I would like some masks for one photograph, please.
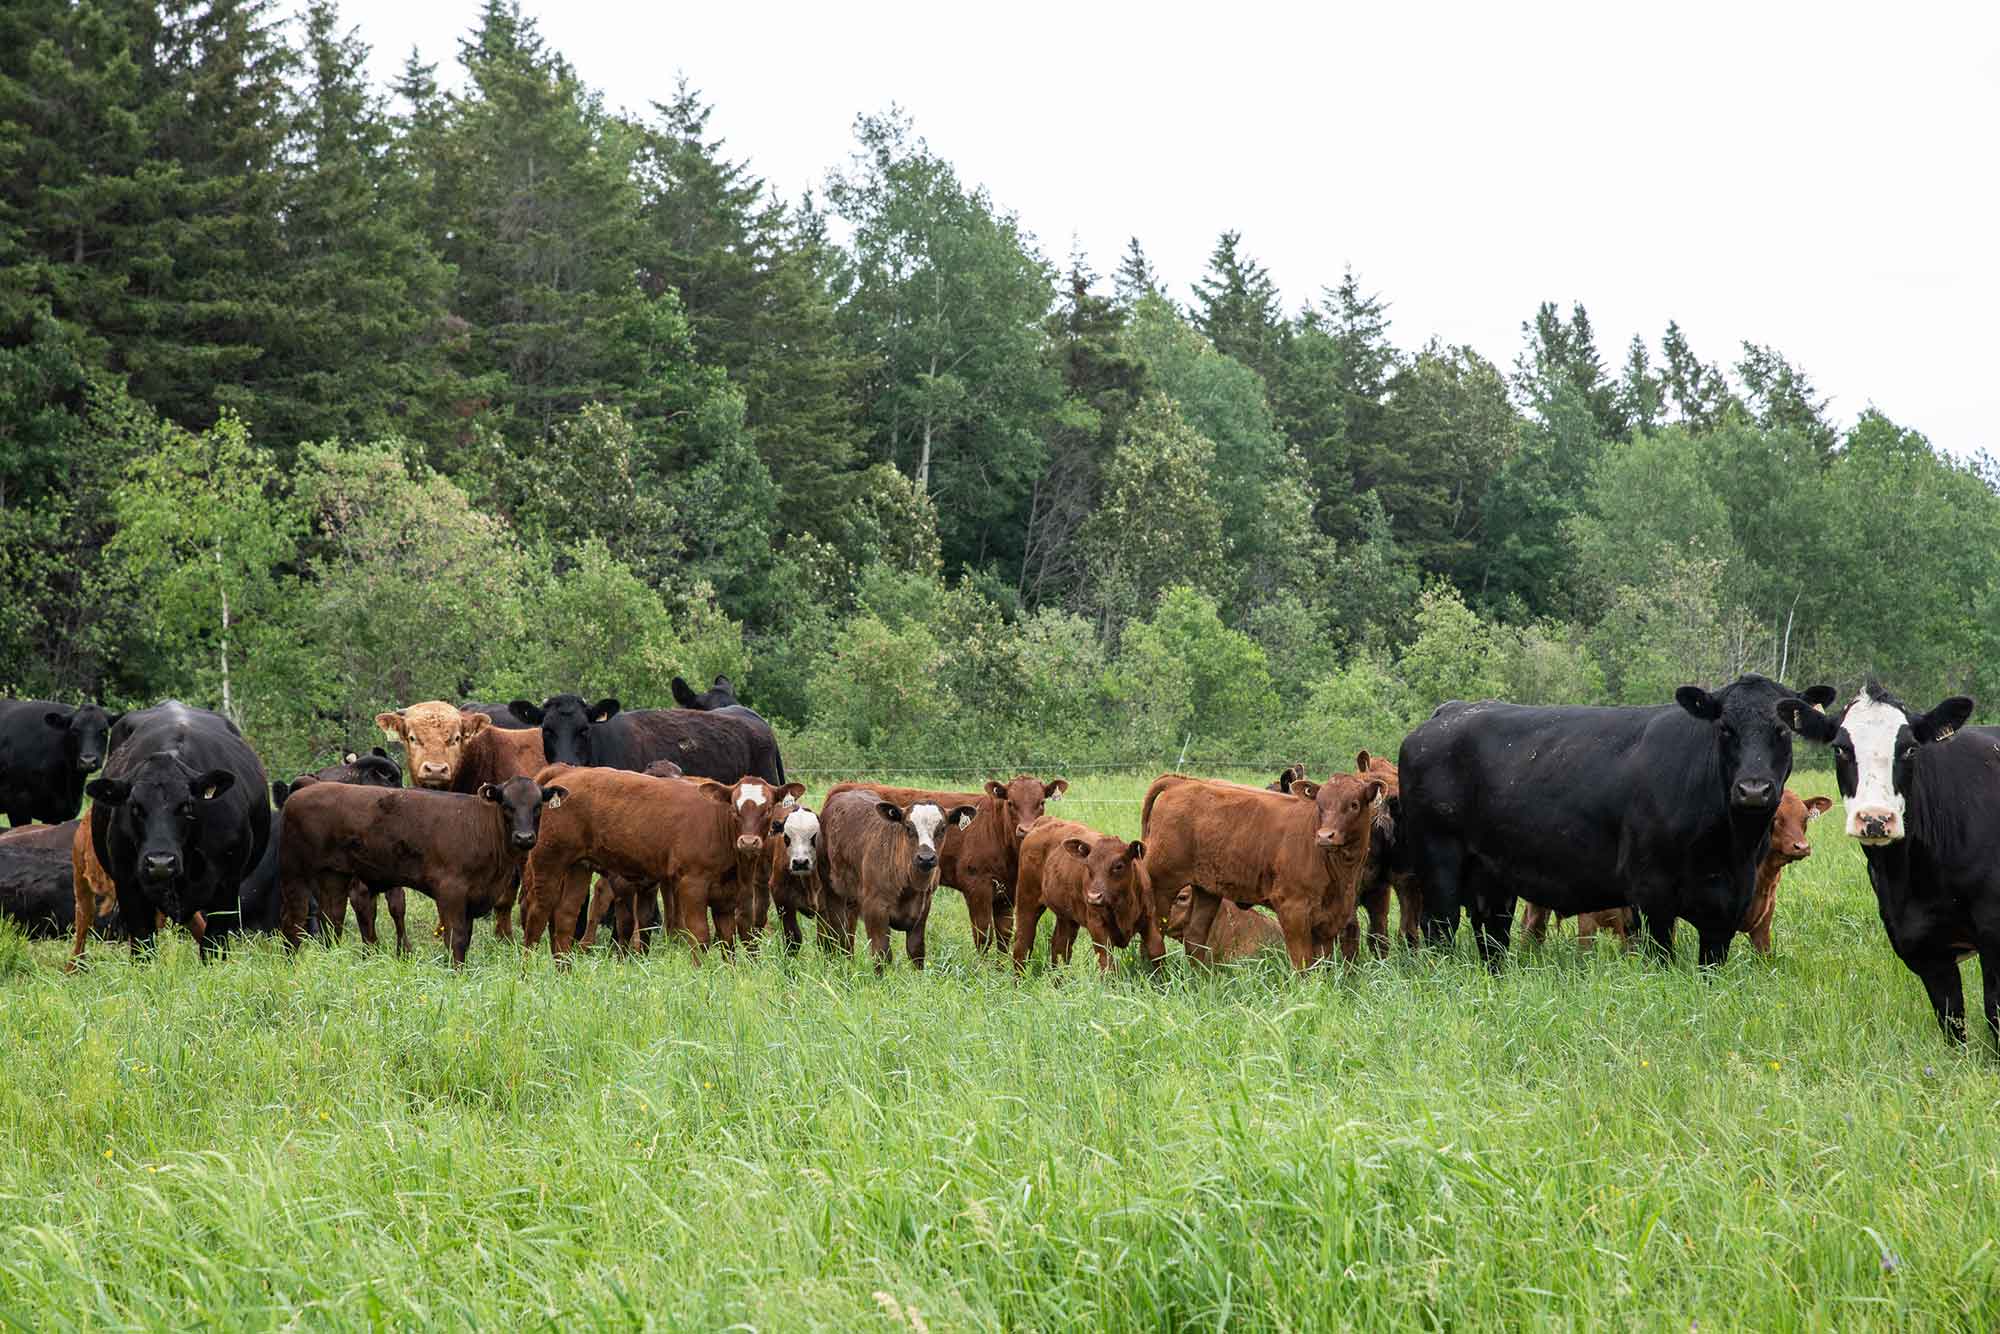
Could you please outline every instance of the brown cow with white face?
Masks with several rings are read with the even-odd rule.
[[[890,931],[904,931],[906,952],[913,967],[922,968],[925,959],[927,923],[932,897],[939,882],[939,845],[947,827],[964,828],[974,822],[975,807],[962,804],[948,809],[929,801],[900,804],[871,789],[850,789],[828,798],[820,813],[828,876],[822,900],[822,918],[841,942],[851,949],[857,923],[865,928],[878,971],[890,961]]]
[[[1017,969],[1024,968],[1044,908],[1055,915],[1056,924],[1050,947],[1051,962],[1058,966],[1066,965],[1079,926],[1089,929],[1102,972],[1113,969],[1112,950],[1141,939],[1149,967],[1156,967],[1166,951],[1144,866],[1145,844],[1104,835],[1072,820],[1042,819],[1022,843],[1017,884],[1012,955]]]

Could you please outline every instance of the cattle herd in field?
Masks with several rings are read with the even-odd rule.
[[[1363,913],[1373,954],[1390,952],[1389,899],[1410,949],[1446,945],[1465,915],[1484,959],[1498,965],[1522,902],[1526,934],[1539,940],[1553,915],[1578,915],[1581,932],[1638,930],[1665,955],[1679,920],[1693,924],[1703,965],[1721,963],[1739,931],[1768,953],[1779,874],[1810,851],[1806,826],[1832,804],[1787,792],[1795,736],[1831,749],[1848,834],[1860,841],[1891,947],[1924,984],[1947,1036],[1966,1037],[1960,960],[1981,955],[1986,1020],[2000,1028],[2000,728],[1967,727],[1973,702],[1957,696],[1917,714],[1873,683],[1839,709],[1830,686],[1797,692],[1753,674],[1714,692],[1690,685],[1656,708],[1529,707],[1495,702],[1446,702],[1404,740],[1397,763],[1361,752],[1353,769],[1314,781],[1297,765],[1266,788],[1167,773],[1144,794],[1140,838],[1129,841],[1047,813],[1068,782],[1019,774],[960,792],[838,782],[813,811],[785,772],[772,729],[720,679],[699,695],[676,677],[673,708],[632,710],[570,694],[503,705],[410,704],[375,719],[405,762],[381,749],[272,785],[252,747],[227,718],[173,701],[120,715],[40,701],[0,701],[0,800],[15,829],[0,837],[0,907],[35,934],[73,933],[72,967],[93,931],[144,944],[169,922],[188,928],[206,959],[236,930],[338,937],[351,906],[365,941],[376,941],[376,900],[387,897],[399,946],[407,949],[404,890],[430,895],[455,963],[465,959],[475,918],[493,916],[497,937],[510,941],[518,901],[523,946],[565,956],[606,926],[623,951],[675,936],[692,948],[755,946],[776,914],[785,949],[798,950],[810,917],[822,947],[851,952],[862,931],[878,969],[889,965],[893,931],[920,968],[934,891],[948,885],[965,898],[975,945],[1025,963],[1044,912],[1054,917],[1051,957],[1066,962],[1079,930],[1088,931],[1103,969],[1133,941],[1156,968],[1172,935],[1198,967],[1282,944],[1295,968],[1361,953]]]

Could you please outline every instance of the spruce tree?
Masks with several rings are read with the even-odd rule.
[[[1263,266],[1239,254],[1240,232],[1224,231],[1211,254],[1207,275],[1194,284],[1193,323],[1219,350],[1251,367],[1269,384],[1276,379],[1281,332],[1278,290]]]

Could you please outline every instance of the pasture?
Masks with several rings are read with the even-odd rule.
[[[443,966],[428,901],[412,895],[415,957],[309,944],[296,960],[263,939],[204,969],[179,935],[147,966],[98,941],[83,974],[60,974],[64,946],[0,938],[0,1321],[25,1327],[423,1325],[803,1329],[1511,1327],[1766,1329],[2000,1325],[2000,1070],[1980,1023],[1965,1054],[1941,1040],[1920,987],[1888,949],[1860,857],[1834,814],[1813,826],[1814,855],[1785,874],[1770,961],[1738,941],[1723,969],[1697,976],[1687,928],[1672,968],[1560,938],[1489,976],[1462,931],[1455,957],[1336,966],[1296,979],[1280,955],[1197,977],[1174,946],[1158,979],[1130,959],[1101,981],[1086,941],[1060,976],[974,957],[960,897],[939,891],[925,974],[804,952],[691,965],[683,949],[622,962],[599,950],[566,971],[497,943],[483,921],[462,974]],[[1147,774],[1080,779],[1052,812],[1134,837]],[[1795,791],[1831,792],[1830,775],[1799,773]]]

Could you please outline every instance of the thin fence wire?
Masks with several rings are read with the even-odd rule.
[[[954,765],[872,763],[864,767],[832,767],[798,768],[786,765],[787,776],[836,776],[856,780],[898,775],[937,776],[972,774],[1000,777],[1023,773],[1036,774],[1047,772],[1057,775],[1084,771],[1107,772],[1161,773],[1175,771],[1177,766],[1163,762],[1156,756],[1131,761],[1074,763],[1053,759],[996,764]],[[1261,771],[1267,768],[1276,773],[1296,760],[1197,759],[1195,767],[1208,770]]]

